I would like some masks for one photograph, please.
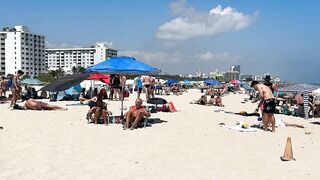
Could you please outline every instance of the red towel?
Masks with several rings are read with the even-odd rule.
[[[174,112],[178,112],[177,111],[172,102],[169,102],[169,104]]]

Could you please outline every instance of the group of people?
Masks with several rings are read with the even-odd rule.
[[[136,86],[137,90],[137,97],[140,98],[143,89],[146,95],[146,100],[149,100],[150,98],[154,98],[155,94],[156,87],[158,83],[159,83],[155,77],[149,75],[145,75],[143,76],[139,76],[134,79],[134,82]]]
[[[224,107],[224,105],[223,105],[221,96],[219,93],[215,95],[213,94],[211,95],[209,100],[207,99],[207,95],[202,95],[198,100],[194,102],[195,104],[206,105],[208,106],[211,105],[222,107]]]

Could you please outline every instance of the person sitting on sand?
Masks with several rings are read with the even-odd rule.
[[[208,100],[207,105],[214,105],[216,101],[215,100],[215,96],[212,94],[210,97],[209,102]]]
[[[200,99],[195,102],[195,104],[206,105],[207,103],[207,96],[206,95],[202,95]]]
[[[224,105],[222,103],[222,99],[220,95],[221,94],[218,94],[215,99],[215,105],[214,103],[215,106],[224,107]]]
[[[107,106],[106,103],[103,102],[103,100],[106,95],[106,91],[105,89],[101,89],[98,95],[94,98],[90,99],[88,104],[90,107],[90,109],[88,113],[90,117],[93,113],[94,114],[93,119],[94,124],[97,124],[100,117],[102,117],[104,125],[108,125],[107,116],[110,112],[107,110]]]
[[[125,124],[125,129],[131,128],[130,129],[132,130],[137,127],[138,123],[145,117],[149,117],[151,116],[149,112],[142,106],[142,99],[138,98],[137,98],[135,102],[135,106],[132,106],[129,111],[125,114],[126,123]],[[130,127],[130,125],[132,122],[134,123]]]
[[[67,108],[65,108],[53,105],[49,105],[49,104],[44,102],[35,100],[31,98],[27,100],[24,105],[24,109],[37,110],[67,110]]]
[[[175,84],[174,84],[172,88],[171,89],[172,93],[173,91],[173,95],[179,95],[180,94],[180,90],[178,86]]]

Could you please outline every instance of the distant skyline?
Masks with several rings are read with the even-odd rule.
[[[311,82],[320,83],[320,1],[314,0],[280,0],[276,1],[262,0],[258,1],[250,0],[237,1],[233,0],[166,0],[158,1],[138,0],[134,1],[126,0],[118,1],[88,0],[48,1],[32,0],[26,1],[16,0],[6,2],[0,9],[1,14],[0,23],[1,27],[20,25],[28,26],[29,30],[46,36],[48,48],[58,47],[91,46],[98,42],[106,42],[119,50],[119,55],[133,56],[161,69],[165,72],[173,74],[188,73],[193,73],[199,70],[205,72],[214,71],[215,69],[226,70],[232,65],[241,65],[241,71],[245,74],[262,74],[269,71],[272,75],[278,75],[283,79],[298,82]]]

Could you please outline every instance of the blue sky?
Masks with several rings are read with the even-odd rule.
[[[250,74],[261,74],[265,72],[269,72],[291,81],[319,82],[320,53],[320,1],[314,0],[279,0],[275,1],[265,0],[168,0],[155,1],[145,0],[127,0],[109,1],[97,0],[85,1],[81,0],[55,1],[27,0],[29,1],[14,0],[5,2],[5,8],[0,8],[0,26],[27,25],[31,31],[45,35],[50,47],[84,46],[90,46],[97,42],[112,42],[113,47],[119,50],[119,54],[133,56],[141,59],[152,65],[160,67],[162,71],[174,74],[194,72],[200,70],[207,72],[216,69],[225,70],[231,65],[240,63],[243,73]]]

